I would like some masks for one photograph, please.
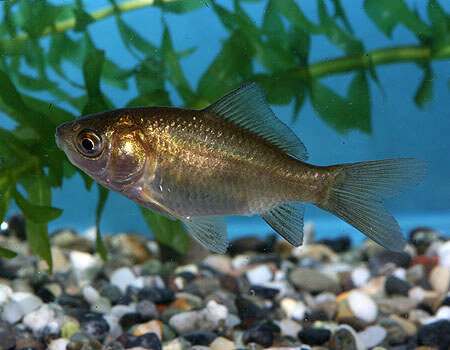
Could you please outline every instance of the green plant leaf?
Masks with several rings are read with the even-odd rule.
[[[17,256],[17,253],[13,251],[6,248],[0,246],[0,256],[4,258],[11,259]]]
[[[266,98],[269,104],[289,104],[293,97],[294,97],[299,86],[298,81],[291,73],[287,71],[288,72],[281,72],[275,73],[271,75],[261,74],[257,74],[252,77],[252,80],[259,83],[263,86]]]
[[[50,271],[52,270],[53,264],[47,228],[47,223],[41,223],[35,222],[24,212],[26,219],[26,232],[27,240],[33,253],[38,255],[47,262]],[[50,188],[43,174],[30,174],[21,180],[28,194],[27,202],[36,207],[49,207],[51,203],[51,195]],[[33,210],[30,210],[31,214],[35,214]],[[17,204],[20,207],[16,200],[16,196],[14,196]]]
[[[23,197],[16,189],[13,195],[17,205],[25,215],[27,218],[36,223],[46,223],[57,218],[62,214],[63,210],[56,208],[48,206],[38,205],[33,204],[28,200]]]
[[[274,0],[269,0],[266,7],[263,20],[262,29],[263,34],[267,35],[268,38],[276,39],[280,36],[284,36],[286,34],[283,23],[276,4]]]
[[[348,100],[352,108],[352,113],[357,116],[360,122],[358,128],[363,131],[370,133],[371,131],[371,102],[370,95],[369,86],[366,75],[364,71],[358,71],[355,75],[350,84],[348,92]]]
[[[94,20],[90,14],[85,11],[82,2],[82,0],[76,0],[76,7],[73,11],[76,20],[76,24],[74,28],[75,33],[76,32],[81,32],[85,31],[88,25],[94,22]]]
[[[106,203],[109,194],[109,190],[98,184],[99,197],[96,209],[96,246],[97,250],[103,261],[107,261],[107,251],[103,242],[100,231],[100,222]]]
[[[174,50],[168,28],[164,26],[163,38],[161,48],[162,57],[165,63],[166,70],[168,75],[167,78],[175,87],[182,98],[184,100],[185,104],[189,105],[193,101],[195,97],[194,93],[192,89],[184,75],[178,61],[177,56]]]
[[[350,54],[359,54],[364,51],[364,47],[361,41],[357,39],[352,35],[340,28],[337,24],[328,14],[323,0],[319,0],[319,18],[324,31],[329,40],[338,47],[344,51]]]
[[[91,114],[107,110],[109,109],[105,99],[100,89],[100,77],[104,61],[104,51],[92,49],[87,52],[83,65],[83,74],[88,97],[88,101],[83,109],[83,115]]]
[[[138,206],[148,226],[158,241],[162,244],[169,246],[176,251],[182,254],[187,253],[189,246],[189,239],[183,225],[179,220],[175,221],[155,213],[141,206]]]
[[[206,0],[176,0],[170,1],[156,0],[154,5],[160,7],[163,11],[170,12],[180,14],[195,10],[202,7],[208,6],[209,0],[205,1]]]
[[[210,102],[212,102],[248,80],[252,72],[252,54],[251,45],[246,37],[239,32],[235,32],[222,44],[222,49],[215,59],[205,72],[201,78],[198,85],[198,92],[200,96]]]
[[[335,10],[335,15],[336,17],[341,19],[343,24],[344,24],[346,29],[348,32],[353,34],[353,30],[350,23],[342,6],[340,0],[332,0]]]
[[[292,25],[301,30],[307,31],[309,33],[313,34],[317,34],[321,33],[322,29],[318,26],[317,26],[307,19],[303,12],[294,0],[273,0],[278,9],[292,24]]]
[[[59,8],[55,6],[44,0],[23,0],[19,2],[19,13],[21,22],[21,26],[24,31],[32,38],[37,38],[41,36],[41,35],[47,27],[52,27],[59,13]]]
[[[383,33],[390,37],[393,29],[397,24],[401,23],[414,33],[420,36],[429,36],[431,33],[430,28],[419,18],[417,14],[408,7],[403,0],[398,0],[394,1],[388,0],[365,0],[364,7],[367,14]]]
[[[133,48],[146,55],[154,55],[158,52],[158,48],[154,45],[149,42],[145,39],[131,27],[123,21],[119,14],[116,18],[117,23],[120,35],[125,46],[133,53]]]
[[[1,191],[0,198],[0,223],[4,221],[6,217],[12,198],[12,191],[11,186],[8,182],[7,183],[8,179],[6,179],[7,186],[0,186]],[[6,180],[2,179],[0,183]]]
[[[351,103],[327,87],[321,84],[317,80],[313,80],[310,86],[310,93],[312,104],[315,109],[325,122],[334,128],[337,132],[347,132],[353,129],[359,129],[363,131],[368,132],[371,121],[363,120],[364,115],[359,115],[355,113],[355,110]]]
[[[434,76],[432,71],[429,65],[425,70],[422,80],[415,94],[414,99],[415,103],[419,108],[424,109],[426,105],[430,103],[432,99],[433,95],[433,86]]]

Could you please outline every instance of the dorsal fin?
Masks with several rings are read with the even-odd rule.
[[[305,162],[308,158],[308,154],[305,146],[290,128],[277,118],[266,102],[262,86],[256,83],[249,83],[229,93],[205,109],[214,113],[238,126],[242,127],[263,138],[292,156]]]

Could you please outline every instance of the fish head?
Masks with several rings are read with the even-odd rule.
[[[65,152],[71,163],[79,168],[105,187],[118,192],[123,192],[129,187],[143,179],[153,160],[151,146],[146,144],[144,134],[139,124],[133,119],[132,114],[127,108],[90,115],[61,125],[57,127],[55,136],[58,147]]]

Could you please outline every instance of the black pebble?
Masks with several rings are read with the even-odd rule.
[[[408,253],[404,252],[394,252],[386,250],[377,254],[369,260],[368,266],[373,275],[378,275],[381,268],[387,263],[393,263],[398,267],[407,268],[410,266],[412,259]]]
[[[143,300],[147,299],[150,300],[156,304],[162,304],[166,305],[172,303],[175,299],[175,291],[170,288],[162,288],[144,287],[139,291],[138,296],[139,300]]]
[[[125,348],[142,347],[147,349],[156,350],[161,350],[162,346],[160,341],[158,337],[155,333],[146,333],[139,336],[127,335],[127,339],[125,341]]]
[[[108,283],[104,283],[99,289],[99,293],[106,298],[111,301],[112,305],[113,305],[117,304],[122,296],[121,290],[116,286]]]
[[[409,283],[405,281],[400,279],[393,275],[391,275],[387,277],[385,284],[385,292],[389,295],[399,295],[408,296],[408,293],[411,287]]]
[[[12,326],[7,322],[3,321],[0,320],[0,349],[10,349],[14,348],[15,344],[15,340],[14,333]]]
[[[103,340],[109,332],[110,328],[108,324],[105,319],[101,316],[97,314],[92,313],[88,313],[83,316],[81,323],[81,328],[87,333],[91,335],[94,339],[99,340]]]
[[[264,319],[267,315],[266,311],[260,307],[244,297],[238,296],[236,300],[236,308],[237,306],[239,316],[241,320],[258,319]]]
[[[42,287],[36,290],[36,295],[40,297],[44,302],[45,303],[49,303],[54,302],[55,298],[54,294],[47,288],[46,287]]]
[[[258,325],[246,330],[243,334],[242,339],[245,345],[251,342],[257,343],[265,347],[270,347],[272,344],[274,339],[273,328],[267,325]]]
[[[137,324],[146,322],[149,319],[143,318],[139,313],[135,313],[133,312],[131,313],[127,313],[122,316],[119,321],[120,326],[124,329],[122,330],[127,330],[133,326]]]
[[[279,292],[279,290],[275,288],[271,288],[259,285],[251,285],[249,289],[249,294],[251,295],[253,294],[257,296],[261,297],[265,299],[273,299]]]
[[[138,314],[143,318],[141,319],[146,319],[150,320],[159,318],[159,312],[156,307],[156,305],[152,302],[148,300],[144,300],[139,302],[136,306],[136,310]]]
[[[319,242],[321,243],[328,246],[330,248],[334,251],[338,253],[344,252],[350,249],[351,245],[351,241],[350,237],[346,236],[345,236],[334,239],[325,239]]]
[[[442,302],[441,306],[450,306],[450,296],[447,296]]]
[[[331,334],[330,330],[322,328],[315,328],[309,327],[307,328],[303,328],[303,329],[299,331],[298,336],[301,341],[309,345],[316,346],[322,345],[328,341],[331,335]]]
[[[418,336],[417,341],[419,346],[432,346],[437,348],[440,350],[448,350],[450,346],[450,321],[445,320],[441,320],[430,324],[425,325],[420,328],[418,332]]]
[[[217,337],[216,333],[205,331],[196,331],[185,334],[183,334],[183,337],[191,343],[191,345],[198,345],[209,346]]]

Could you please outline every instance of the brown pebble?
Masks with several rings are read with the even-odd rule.
[[[16,349],[21,350],[19,349],[28,348],[34,348],[40,350],[44,350],[45,348],[44,344],[36,340],[32,339],[24,338],[25,339],[20,339],[16,341]]]

